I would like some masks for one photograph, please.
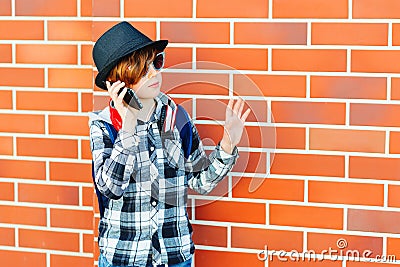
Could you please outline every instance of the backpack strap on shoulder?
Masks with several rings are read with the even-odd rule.
[[[92,162],[92,176],[95,189],[98,201],[100,216],[101,219],[104,215],[104,211],[106,206],[108,206],[109,198],[108,198],[102,194],[101,193],[98,189],[95,181],[94,164],[93,159]],[[114,144],[117,135],[117,131],[114,127],[114,126],[106,122],[104,122],[104,124],[111,140],[112,144]]]

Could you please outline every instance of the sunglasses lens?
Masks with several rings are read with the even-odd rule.
[[[154,60],[153,63],[155,69],[158,70],[162,69],[164,65],[164,55],[165,54],[161,53],[157,55]]]

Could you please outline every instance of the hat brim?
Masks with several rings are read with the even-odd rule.
[[[147,43],[145,43],[140,46],[128,47],[124,52],[114,57],[116,58],[100,70],[96,76],[95,81],[96,86],[97,86],[102,89],[107,90],[106,83],[105,85],[106,79],[109,73],[121,59],[122,58],[136,51],[145,47],[152,46],[154,46],[157,50],[161,51],[165,51],[164,50],[168,44],[168,40],[160,40],[156,41],[152,41]]]

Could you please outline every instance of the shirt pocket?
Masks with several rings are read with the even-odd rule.
[[[163,146],[163,151],[166,162],[170,167],[178,169],[184,167],[184,157],[182,147],[182,145],[179,133],[177,130],[172,130],[165,132],[161,133],[162,144]]]

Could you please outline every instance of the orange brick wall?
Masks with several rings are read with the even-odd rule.
[[[163,75],[163,90],[185,106],[194,119],[208,151],[221,139],[225,105],[229,96],[241,95],[252,110],[239,148],[240,158],[232,173],[208,196],[190,195],[190,213],[195,230],[194,239],[197,246],[195,267],[224,266],[278,267],[283,266],[388,267],[394,264],[360,262],[340,259],[311,262],[278,260],[276,256],[268,261],[260,261],[257,254],[267,246],[271,250],[298,251],[338,249],[337,240],[343,237],[351,250],[372,250],[374,255],[395,255],[400,260],[400,27],[400,2],[396,0],[177,0],[144,2],[137,0],[0,0],[0,260],[4,266],[33,266],[38,267],[93,266],[99,253],[94,239],[99,215],[94,209],[87,112],[105,106],[107,94],[92,85],[96,70],[92,67],[91,51],[93,43],[107,28],[122,20],[127,20],[154,39],[165,38],[171,40],[167,50],[167,68]]]

